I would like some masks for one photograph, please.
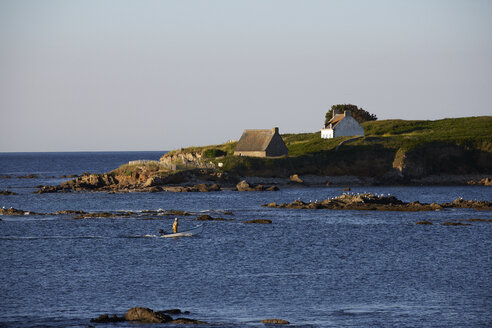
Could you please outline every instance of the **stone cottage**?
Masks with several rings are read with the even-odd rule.
[[[364,136],[364,130],[362,126],[351,116],[351,111],[347,110],[342,114],[340,114],[335,111],[334,110],[332,119],[325,124],[325,128],[321,129],[321,138],[327,139],[330,138],[334,138],[342,136]]]
[[[281,136],[280,136],[278,127],[275,128],[262,130],[245,130],[240,138],[234,151],[234,155],[240,156],[263,157],[269,157],[288,156],[288,150]]]

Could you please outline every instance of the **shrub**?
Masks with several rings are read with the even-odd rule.
[[[224,156],[227,154],[225,151],[215,148],[211,148],[203,151],[202,156],[205,158],[214,158]]]

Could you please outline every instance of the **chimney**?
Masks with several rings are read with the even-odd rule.
[[[346,117],[351,116],[351,111],[349,110],[345,110],[344,113],[345,118]]]
[[[278,127],[274,127],[273,129],[272,127],[272,132],[275,134],[279,134],[279,128]]]

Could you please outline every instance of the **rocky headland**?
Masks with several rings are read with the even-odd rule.
[[[291,203],[286,203],[278,204],[274,202],[262,205],[262,207],[296,209],[319,209],[342,210],[370,210],[393,211],[430,211],[441,210],[451,208],[470,208],[480,210],[492,210],[492,202],[488,201],[483,201],[465,200],[461,198],[457,199],[452,202],[439,204],[435,203],[428,204],[416,201],[407,203],[402,201],[391,195],[377,195],[369,193],[360,194],[356,193],[345,193],[339,196],[320,201],[305,202],[301,200],[296,200]]]

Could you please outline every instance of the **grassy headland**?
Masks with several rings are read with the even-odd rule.
[[[402,177],[416,177],[434,174],[467,174],[492,172],[492,116],[456,118],[431,121],[425,120],[414,121],[400,120],[392,120],[372,121],[363,123],[365,134],[363,138],[343,137],[332,139],[321,139],[319,132],[281,135],[289,150],[289,157],[269,158],[237,157],[233,155],[236,142],[200,147],[191,147],[173,151],[163,156],[161,160],[181,154],[192,154],[201,160],[223,165],[220,170],[233,174],[248,176],[262,176],[283,177],[291,174],[338,175],[348,175],[382,177],[396,174]]]

